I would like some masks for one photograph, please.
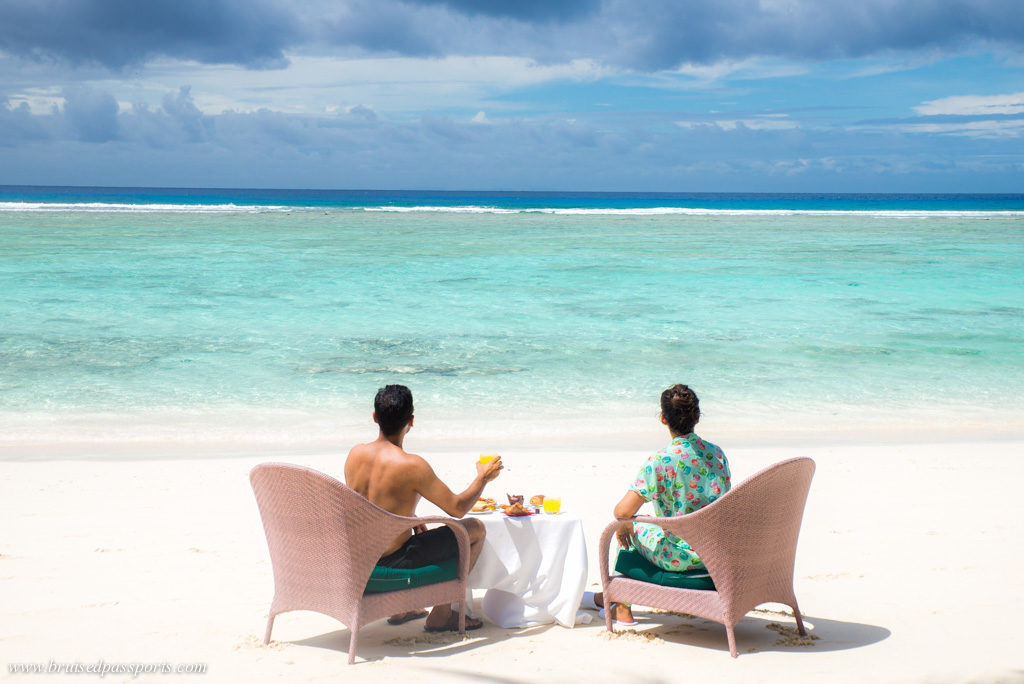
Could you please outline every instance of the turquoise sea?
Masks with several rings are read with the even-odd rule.
[[[717,419],[783,421],[794,414],[811,424],[842,409],[895,418],[907,414],[1024,428],[1024,195],[979,196],[837,195],[692,195],[120,189],[0,187],[0,418],[3,444],[87,435],[129,439],[133,426],[160,418],[188,425],[200,439],[204,429],[246,431],[269,421],[295,438],[310,425],[366,419],[377,387],[394,381],[412,386],[420,411],[447,419],[463,415],[524,421],[568,414],[596,421],[656,414],[658,391],[677,380],[691,384]]]

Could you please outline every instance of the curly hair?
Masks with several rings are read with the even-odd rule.
[[[661,405],[662,414],[673,433],[680,435],[690,434],[700,418],[699,400],[695,393],[685,384],[676,384],[662,392]]]

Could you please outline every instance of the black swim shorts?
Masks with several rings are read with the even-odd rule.
[[[443,525],[439,527],[420,534],[414,534],[396,551],[383,557],[377,562],[378,566],[400,569],[409,569],[438,564],[442,561],[458,557],[458,546],[454,533],[448,525]]]

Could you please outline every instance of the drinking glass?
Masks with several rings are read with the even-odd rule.
[[[555,495],[553,496],[545,496],[542,505],[543,510],[545,513],[556,514],[560,512],[561,500],[560,495]]]

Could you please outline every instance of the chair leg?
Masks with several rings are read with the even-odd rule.
[[[271,639],[271,634],[274,622],[276,615],[270,615],[268,619],[265,635],[264,644],[266,645],[270,643]]]
[[[348,664],[351,665],[355,662],[358,633],[359,629],[358,622],[351,628]]]
[[[614,632],[614,620],[613,616],[612,603],[609,601],[607,592],[604,592],[604,606],[606,629],[609,632]]]
[[[795,600],[791,606],[793,609],[798,631],[799,635],[806,636],[807,634],[806,630],[804,626],[801,613],[799,609]]]
[[[728,625],[727,623],[726,627],[728,643],[731,657],[737,659],[738,655],[735,639],[734,629],[733,625]]]
[[[459,631],[460,635],[465,635],[466,631],[466,624],[467,612],[468,608],[467,601],[463,600],[460,604],[459,617]]]

